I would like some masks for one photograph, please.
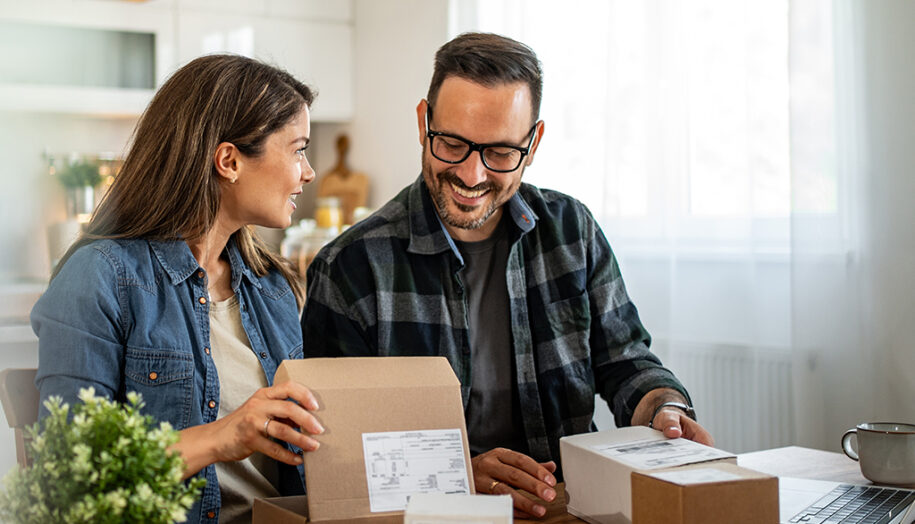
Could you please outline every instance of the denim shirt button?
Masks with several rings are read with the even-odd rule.
[[[197,277],[201,279],[204,278],[205,274],[203,271],[199,271],[198,270]]]
[[[204,297],[200,297],[198,300],[200,304],[205,305],[207,301],[208,300]]]
[[[267,356],[268,356],[266,352],[261,352],[260,355],[261,358],[267,358]]]
[[[158,374],[155,372],[150,372],[148,376],[150,380],[154,381],[158,378]]]
[[[210,408],[214,408],[216,407],[216,403],[214,400],[210,400],[208,403],[208,405]]]
[[[210,355],[211,351],[209,347],[205,347],[204,350],[207,355]]]
[[[215,518],[216,514],[214,513],[216,512],[210,511],[207,513],[207,517],[211,519]]]

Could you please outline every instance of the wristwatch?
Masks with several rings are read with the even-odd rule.
[[[685,412],[688,416],[694,420],[696,420],[696,416],[695,411],[693,407],[684,403],[680,402],[669,401],[661,404],[656,408],[649,422],[648,427],[653,427],[653,423],[654,419],[661,410],[666,407],[672,407],[677,408]]]

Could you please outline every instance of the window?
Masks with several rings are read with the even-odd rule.
[[[790,156],[789,137],[792,131],[789,110],[801,100],[825,119],[831,112],[831,62],[823,61],[792,85],[789,98],[789,6],[787,0],[579,1],[559,9],[554,2],[505,0],[461,3],[457,18],[466,28],[507,34],[532,46],[544,64],[545,82],[542,116],[546,123],[545,139],[525,180],[574,195],[587,204],[614,242],[634,249],[669,249],[673,243],[679,250],[784,253],[789,250],[792,213],[834,217],[838,211],[837,184],[833,169],[822,169],[823,149],[831,147],[832,136],[820,136],[818,150],[810,152],[817,161],[804,166],[803,155]],[[811,45],[829,38],[828,28],[813,17],[795,17],[812,27]],[[792,176],[805,178],[801,189]],[[792,44],[803,50],[803,42]]]

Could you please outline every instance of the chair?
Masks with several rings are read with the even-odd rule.
[[[38,420],[39,392],[35,385],[35,379],[38,369],[5,369],[0,372],[0,399],[8,424],[14,431],[16,446],[17,461],[21,468],[29,465],[29,461],[26,452],[26,438],[24,429]]]

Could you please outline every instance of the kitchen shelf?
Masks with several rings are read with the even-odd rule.
[[[6,345],[19,344],[37,343],[38,339],[32,329],[30,324],[24,323],[6,325],[0,324],[0,348]],[[1,357],[6,355],[0,354]]]
[[[22,112],[57,113],[114,118],[135,118],[141,114],[152,98],[154,89],[100,88],[94,87],[0,84],[0,111]]]
[[[47,282],[42,282],[31,280],[21,281],[0,281],[0,327],[8,327],[23,324],[28,324],[30,311],[47,286]]]

